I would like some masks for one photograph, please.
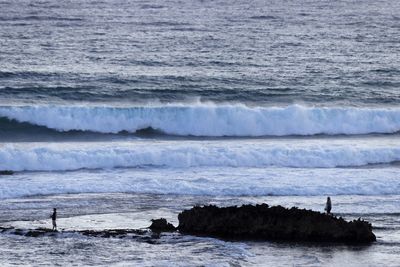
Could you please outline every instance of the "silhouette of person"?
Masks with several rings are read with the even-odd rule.
[[[57,218],[57,212],[55,207],[53,210],[53,214],[49,217],[52,219],[52,226],[53,226],[52,230],[55,231],[57,230],[56,220]]]
[[[328,215],[332,214],[331,213],[332,205],[330,197],[327,197],[327,201],[325,206],[325,210]]]

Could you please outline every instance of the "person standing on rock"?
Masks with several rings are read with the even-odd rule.
[[[330,197],[327,197],[327,201],[325,206],[325,210],[328,216],[329,215],[331,214],[331,212],[332,205]]]
[[[53,231],[57,231],[56,218],[57,220],[57,212],[55,207],[53,210],[53,214],[49,217],[52,219],[52,224],[53,228],[52,229]]]

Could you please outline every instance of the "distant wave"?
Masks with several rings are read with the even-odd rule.
[[[117,133],[123,131],[135,133],[139,130],[151,128],[166,134],[186,136],[273,136],[326,134],[331,135],[344,134],[397,133],[400,129],[400,108],[367,108],[345,107],[310,107],[298,105],[293,105],[285,107],[250,107],[239,104],[203,104],[183,105],[177,105],[122,107],[59,106],[0,106],[0,116],[22,122],[42,126],[59,131],[90,131],[104,133]]]
[[[400,146],[392,145],[395,141],[382,145],[373,141],[353,145],[351,139],[341,143],[329,140],[321,142],[308,142],[304,144],[295,140],[288,142],[278,142],[240,141],[232,140],[230,141],[143,141],[121,142],[67,143],[50,143],[8,144],[0,145],[0,170],[27,171],[68,171],[82,169],[102,169],[144,167],[188,168],[197,167],[266,167],[271,166],[305,168],[325,168],[359,166],[364,166],[370,164],[387,164],[400,161]]]

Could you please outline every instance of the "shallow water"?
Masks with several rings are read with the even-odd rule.
[[[50,227],[50,219],[47,218],[53,206],[57,206],[59,210],[58,228],[62,230],[57,237],[22,237],[11,234],[1,234],[2,245],[0,249],[0,254],[4,264],[22,264],[28,261],[33,265],[47,264],[55,262],[61,266],[68,265],[108,265],[121,266],[125,265],[164,266],[176,265],[181,266],[266,266],[285,266],[290,265],[301,266],[340,265],[357,266],[376,266],[384,262],[386,266],[397,266],[400,238],[399,215],[394,208],[400,200],[398,196],[336,196],[332,199],[334,214],[348,219],[361,218],[369,220],[375,226],[374,231],[377,236],[377,242],[368,246],[360,246],[329,244],[264,242],[235,242],[176,234],[164,234],[153,242],[148,242],[127,238],[111,238],[87,237],[77,234],[62,234],[62,231],[83,229],[140,228],[149,226],[151,218],[165,217],[177,226],[177,214],[182,210],[196,204],[209,204],[226,205],[264,202],[274,205],[294,206],[322,211],[325,198],[318,196],[311,197],[291,196],[239,197],[215,197],[172,195],[118,194],[85,194],[63,195],[9,199],[1,202],[1,210],[6,211],[1,218],[1,226],[12,226],[24,229],[43,227]]]

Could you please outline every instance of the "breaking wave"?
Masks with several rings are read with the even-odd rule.
[[[62,132],[75,131],[90,131],[104,133],[118,133],[124,131],[135,133],[141,130],[150,128],[165,134],[185,136],[205,136],[209,137],[230,136],[274,136],[326,134],[331,135],[346,134],[344,135],[379,133],[395,133],[400,131],[400,108],[367,108],[345,107],[310,107],[298,105],[293,105],[285,107],[249,107],[241,104],[231,105],[202,104],[184,105],[174,105],[123,107],[58,106],[0,106],[0,116],[11,120],[45,127]]]
[[[328,141],[324,143],[312,143],[302,144],[296,140],[290,143],[282,142],[237,142],[233,140],[223,142],[185,141],[187,142],[171,141],[112,142],[108,143],[102,142],[90,144],[80,143],[59,143],[45,144],[41,143],[19,144],[6,144],[0,147],[0,170],[27,171],[66,171],[82,169],[101,169],[155,167],[180,168],[205,167],[266,167],[271,166],[305,168],[326,168],[356,166],[363,166],[371,164],[388,164],[400,161],[400,147],[389,143],[385,145],[375,144],[371,141],[359,144],[352,144],[352,139],[342,143]]]

